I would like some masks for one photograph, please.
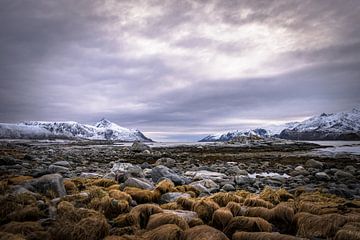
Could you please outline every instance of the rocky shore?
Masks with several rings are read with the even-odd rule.
[[[360,205],[360,157],[351,155],[335,157],[311,154],[312,150],[319,148],[317,144],[287,141],[261,141],[249,144],[203,144],[168,146],[138,143],[130,145],[107,142],[83,141],[45,142],[1,141],[0,146],[1,199],[0,239],[180,239],[359,239]]]

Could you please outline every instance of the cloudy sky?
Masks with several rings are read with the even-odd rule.
[[[358,0],[245,0],[241,1],[225,0],[206,1],[184,0],[156,1],[92,0],[0,0],[0,122],[17,122],[27,120],[72,120],[91,124],[104,117],[125,127],[137,128],[156,140],[193,140],[210,133],[233,129],[241,129],[300,120],[319,113],[349,110],[360,104],[360,4]]]

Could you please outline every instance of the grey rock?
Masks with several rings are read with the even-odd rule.
[[[251,178],[248,176],[241,175],[239,176],[235,176],[234,180],[236,184],[241,186],[245,185],[249,185],[255,182],[255,179]]]
[[[232,185],[228,183],[229,184],[225,184],[222,188],[222,190],[226,191],[227,192],[231,191],[235,191],[235,187]]]
[[[155,186],[149,181],[143,178],[142,179],[138,178],[129,177],[125,182],[124,182],[122,187],[124,188],[127,187],[134,187],[142,189],[146,189],[151,190],[155,188]]]
[[[335,177],[338,179],[353,179],[354,177],[351,173],[340,170],[337,170],[335,173]]]
[[[98,177],[102,177],[102,175],[97,173],[82,172],[80,175],[81,178],[91,178]]]
[[[209,193],[214,190],[218,190],[220,189],[219,185],[214,182],[213,180],[209,179],[205,179],[203,180],[202,180],[190,183],[191,187],[192,186],[199,191],[205,193]]]
[[[155,163],[155,165],[163,165],[167,167],[174,167],[176,163],[176,160],[175,160],[171,158],[162,158],[158,159]]]
[[[344,171],[348,172],[352,174],[355,174],[357,170],[354,166],[350,165],[347,165],[344,169]]]
[[[160,203],[163,204],[173,202],[177,200],[178,198],[182,197],[189,198],[191,197],[190,194],[186,193],[176,192],[170,192],[163,194],[160,199]]]
[[[24,185],[25,188],[33,192],[39,192],[37,193],[47,194],[50,192],[52,192],[58,196],[58,197],[62,197],[66,195],[66,191],[63,182],[63,177],[59,174],[49,174],[38,178],[27,181]]]
[[[239,167],[237,166],[231,166],[225,170],[226,173],[230,175],[243,175],[239,173],[241,172],[239,171],[241,171]]]
[[[317,161],[313,159],[309,159],[311,160],[306,161],[305,166],[308,167],[312,168],[319,169],[323,168],[324,164],[321,162]]]
[[[69,168],[61,166],[55,165],[50,165],[49,168],[48,168],[51,173],[65,173],[69,172]]]
[[[13,165],[17,164],[17,160],[11,157],[5,156],[1,158],[0,159],[0,165]]]
[[[331,179],[330,178],[329,175],[324,172],[319,172],[315,174],[315,176],[318,180],[322,180],[326,181]]]
[[[67,161],[58,161],[52,164],[54,165],[61,166],[69,168],[71,167],[70,163]]]
[[[172,170],[165,166],[161,165],[159,165],[152,169],[151,173],[151,177],[153,181],[153,182],[157,182],[161,179],[163,178],[167,178],[171,180],[175,185],[181,185],[185,184],[186,180],[182,177],[181,177]]]
[[[294,168],[296,169],[293,170],[299,171],[303,171],[306,169],[302,166],[300,165]]]
[[[136,152],[142,152],[146,150],[150,150],[151,148],[147,145],[144,143],[137,141],[135,141],[132,145],[130,149],[131,151]]]
[[[199,171],[194,171],[196,172],[189,171],[185,173],[186,176],[190,176],[194,180],[210,179],[214,181],[222,181],[228,177],[225,174],[217,172],[209,171],[205,170],[201,170]]]

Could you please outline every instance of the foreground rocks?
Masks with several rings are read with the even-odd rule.
[[[3,235],[8,239],[180,239],[197,239],[204,234],[205,239],[357,239],[360,208],[359,159],[355,156],[343,156],[341,159],[315,156],[297,152],[302,145],[285,145],[281,147],[268,145],[257,145],[252,148],[221,146],[217,148],[212,146],[157,148],[147,146],[138,151],[134,146],[94,145],[56,145],[0,143],[0,240]]]

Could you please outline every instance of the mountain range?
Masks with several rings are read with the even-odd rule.
[[[349,112],[329,113],[331,114],[322,113],[321,115],[312,117],[302,122],[293,122],[267,128],[259,128],[251,130],[239,131],[241,130],[236,130],[223,133],[209,135],[199,141],[202,142],[230,141],[240,137],[250,137],[267,138],[274,137],[293,140],[360,140],[360,109],[355,108]]]
[[[102,119],[94,125],[83,124],[71,121],[63,122],[56,122],[34,121],[25,122],[14,124],[4,123],[0,123],[0,138],[15,139],[76,139],[99,140],[128,141],[140,141],[147,142],[152,141],[151,139],[146,137],[143,133],[138,130],[128,129],[113,123],[106,119]]]

